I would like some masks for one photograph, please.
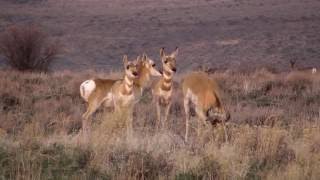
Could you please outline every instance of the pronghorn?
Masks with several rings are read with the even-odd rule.
[[[312,73],[310,74],[315,74],[317,73],[317,69],[314,67],[312,67],[298,68],[294,65],[296,65],[296,61],[294,60],[290,60],[290,65],[291,71],[296,72],[308,73],[308,74]]]
[[[134,90],[134,79],[138,77],[138,62],[133,61],[131,62],[127,60],[127,56],[124,56],[123,60],[124,64],[125,71],[125,75],[123,80],[116,81],[113,85],[111,89],[112,99],[113,104],[116,112],[120,112],[124,110],[127,111],[128,116],[126,120],[127,135],[129,135],[132,130],[133,110],[134,104],[136,101]]]
[[[80,86],[80,94],[83,99],[88,103],[87,111],[83,115],[83,119],[87,119],[99,108],[102,103],[107,107],[113,106],[111,89],[113,85],[117,80],[113,79],[90,79],[92,80],[87,80],[83,82]],[[139,97],[145,87],[150,79],[150,76],[161,76],[160,72],[156,69],[154,61],[147,57],[144,53],[141,61],[138,56],[138,71],[139,77],[134,79],[134,88],[135,96]],[[87,120],[83,121],[86,122]],[[86,123],[83,124],[86,125]]]
[[[223,126],[226,140],[227,142],[227,136],[225,124],[230,118],[230,115],[228,111],[226,111],[222,104],[221,100],[219,96],[219,88],[216,82],[212,79],[204,72],[194,72],[185,76],[182,82],[182,87],[184,99],[184,106],[186,118],[185,124],[186,122],[185,141],[189,140],[188,139],[189,123],[190,113],[189,115],[190,109],[190,102],[194,104],[196,113],[199,117],[198,122],[198,137],[200,134],[200,130],[203,122],[207,126],[206,121],[210,121],[212,124],[221,122]]]
[[[156,69],[156,65],[154,61],[148,57],[147,56],[146,54],[143,54],[142,59],[143,60],[139,61],[138,71],[139,77],[135,79],[134,80],[134,90],[135,96],[139,99],[138,97],[142,95],[144,90],[147,86],[150,86],[150,82],[151,76],[161,76],[162,74]]]
[[[153,85],[152,90],[153,98],[156,104],[157,110],[157,127],[160,127],[161,124],[165,124],[167,120],[171,105],[171,99],[173,88],[173,76],[176,71],[176,57],[178,53],[178,48],[173,52],[169,55],[165,55],[164,48],[160,48],[160,55],[162,63],[163,68],[162,77],[160,80]],[[161,106],[165,108],[165,111],[163,123],[161,120]]]

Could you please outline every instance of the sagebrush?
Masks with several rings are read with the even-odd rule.
[[[4,56],[7,63],[13,68],[22,71],[40,71],[44,72],[48,71],[51,64],[55,57],[61,52],[59,44],[55,41],[51,40],[48,35],[41,28],[34,25],[14,25],[9,27],[1,34],[0,39],[0,54]]]

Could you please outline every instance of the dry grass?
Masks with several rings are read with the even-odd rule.
[[[37,27],[32,25],[15,25],[7,28],[4,32],[0,34],[0,54],[4,55],[5,59],[10,66],[15,69],[22,71],[48,71],[48,70],[54,59],[58,54],[61,49],[56,42],[52,42],[44,31]]]
[[[93,129],[89,142],[84,142],[79,131],[81,127],[81,115],[85,109],[85,105],[79,96],[78,88],[81,82],[93,74],[102,77],[117,77],[118,73],[106,74],[93,72],[81,73],[62,72],[50,74],[23,73],[11,71],[0,71],[0,78],[0,179],[320,179],[320,173],[320,108],[320,75],[304,76],[292,74],[273,74],[264,70],[248,74],[237,74],[219,73],[213,75],[218,81],[224,91],[224,101],[230,110],[232,117],[231,123],[228,125],[229,143],[224,142],[223,129],[219,126],[208,129],[199,139],[192,128],[190,143],[183,142],[184,126],[184,116],[181,104],[181,91],[177,88],[170,116],[168,129],[155,132],[155,108],[151,103],[149,91],[135,109],[134,124],[134,135],[130,137],[125,137],[124,123],[124,116],[105,110],[98,111],[93,118]],[[196,123],[194,119],[191,124],[194,128]]]

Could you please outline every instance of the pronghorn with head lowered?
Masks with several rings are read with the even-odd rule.
[[[225,140],[227,141],[226,125],[225,124],[230,118],[229,112],[224,108],[219,95],[219,88],[216,82],[212,79],[204,72],[194,72],[185,76],[182,82],[182,87],[184,99],[184,106],[186,118],[185,124],[186,122],[185,141],[189,140],[188,139],[190,111],[190,102],[194,104],[196,113],[199,117],[198,122],[198,137],[200,134],[202,124],[207,125],[207,120],[214,124],[221,122],[223,126],[225,135]]]
[[[114,84],[120,80],[110,79],[93,79],[89,80],[83,82],[80,86],[80,94],[82,98],[86,101],[88,105],[87,110],[83,115],[84,121],[83,125],[86,126],[87,119],[99,108],[102,103],[107,107],[114,106],[112,92],[111,90]],[[139,97],[150,79],[150,76],[161,76],[160,72],[156,69],[154,61],[149,58],[144,54],[141,60],[138,56],[137,61],[137,65],[138,77],[133,79],[134,81],[134,93],[136,97]]]
[[[156,104],[157,110],[157,126],[158,128],[161,124],[165,124],[167,120],[171,105],[171,99],[173,91],[173,76],[176,71],[176,57],[178,53],[178,48],[175,49],[175,51],[168,55],[165,54],[164,49],[165,48],[161,48],[160,51],[160,55],[162,63],[163,68],[162,77],[160,80],[153,85],[152,90],[153,98]],[[161,107],[164,107],[165,112],[163,121],[161,121]]]

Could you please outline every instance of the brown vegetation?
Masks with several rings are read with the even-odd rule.
[[[233,117],[228,127],[229,143],[225,143],[223,130],[220,126],[206,129],[202,136],[197,140],[195,128],[191,128],[189,141],[185,144],[183,137],[185,129],[181,90],[178,86],[173,98],[172,108],[168,120],[168,130],[155,131],[156,110],[151,103],[151,95],[148,91],[135,108],[134,119],[134,135],[128,138],[125,137],[124,120],[122,114],[112,113],[107,110],[97,112],[93,118],[92,136],[88,144],[82,142],[77,133],[81,127],[81,115],[85,110],[85,105],[79,95],[78,88],[82,80],[92,76],[93,72],[78,74],[66,72],[54,73],[50,75],[44,74],[14,72],[0,70],[0,178],[5,179],[147,179],[305,179],[319,179],[320,153],[320,108],[320,79],[318,75],[295,79],[292,75],[290,79],[284,78],[285,74],[273,74],[266,71],[258,71],[248,75],[238,74],[217,73],[213,75],[224,92],[223,99]],[[191,127],[196,127],[196,116],[190,120]],[[109,75],[94,73],[98,76],[105,77]]]
[[[55,57],[59,52],[59,47],[57,43],[52,42],[44,32],[39,28],[35,26],[29,25],[16,25],[7,28],[0,36],[0,54],[5,56],[5,59],[10,66],[15,69],[22,71],[48,71],[49,68],[52,62]]]

